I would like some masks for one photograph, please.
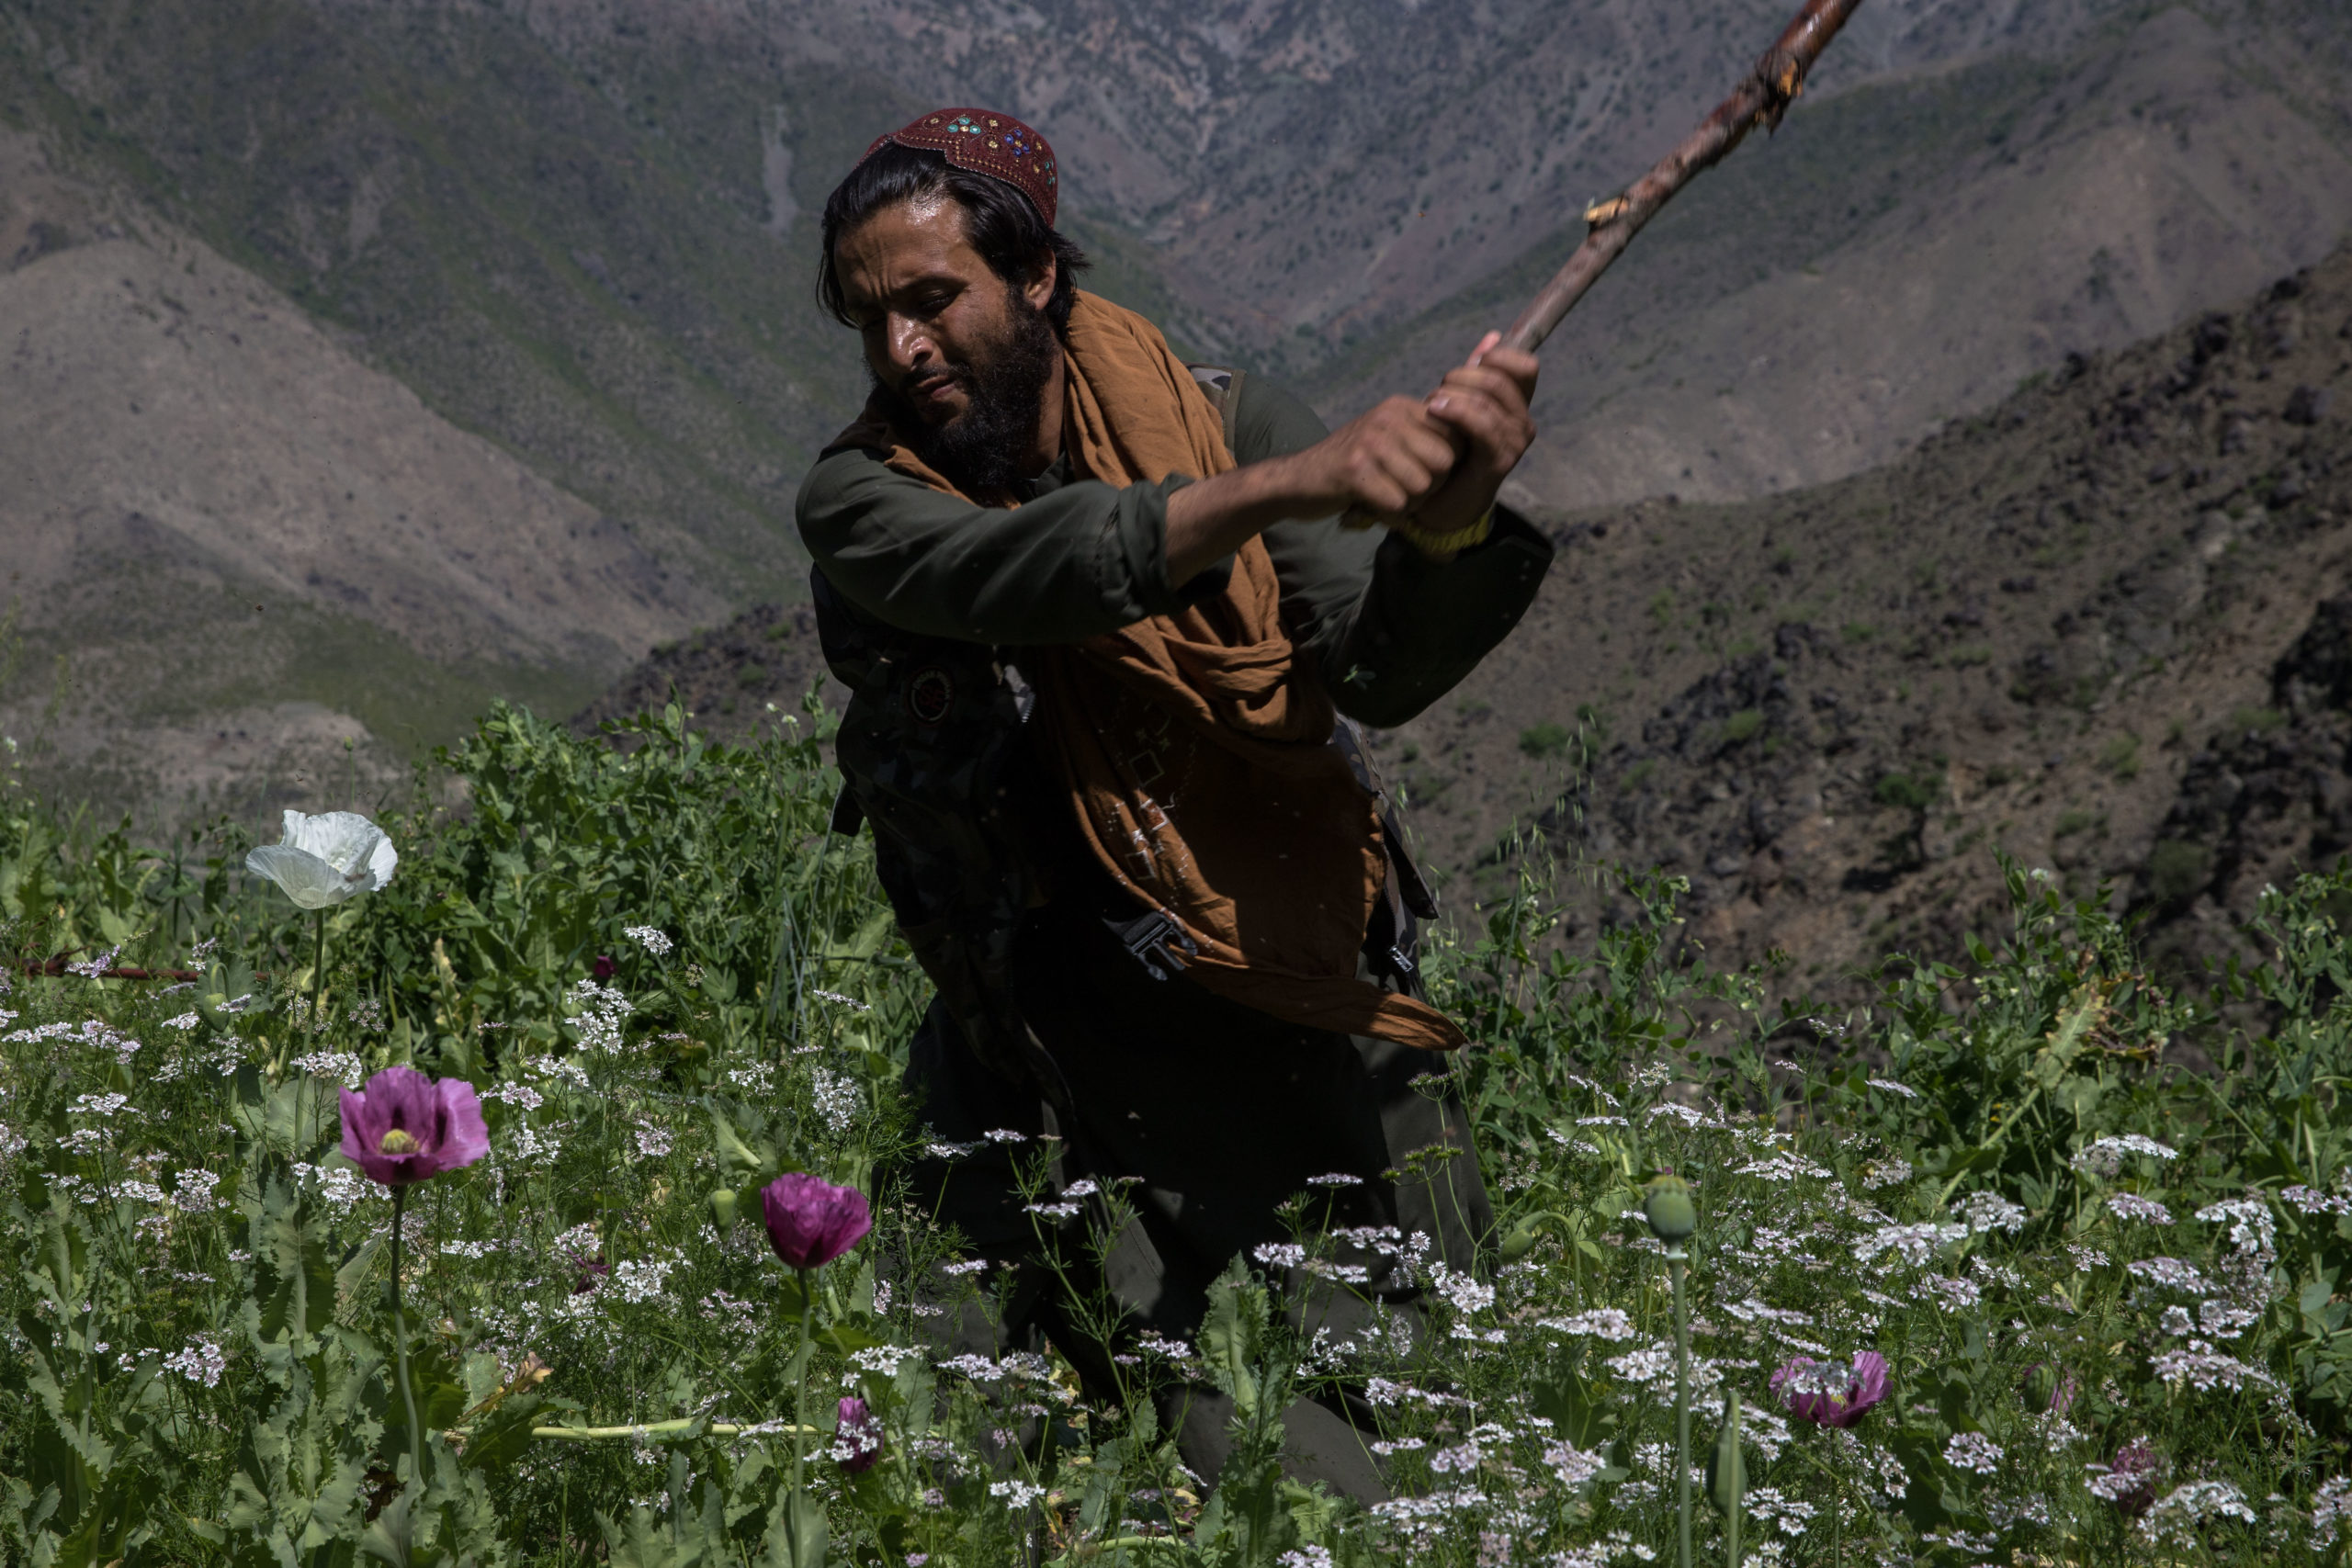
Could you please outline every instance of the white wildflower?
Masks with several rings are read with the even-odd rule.
[[[2166,1350],[2151,1359],[2152,1371],[2163,1381],[2176,1387],[2185,1384],[2202,1393],[2219,1387],[2234,1393],[2252,1383],[2276,1388],[2277,1381],[2263,1370],[2217,1351],[2214,1346],[2203,1339],[2191,1339],[2186,1348]]]
[[[1538,1327],[1564,1334],[1591,1337],[1611,1341],[1622,1342],[1633,1338],[1637,1332],[1629,1315],[1619,1308],[1600,1308],[1564,1317],[1551,1317],[1539,1320]]]
[[[2339,1522],[2352,1516],[2352,1478],[2335,1476],[2323,1483],[2313,1498],[2310,1545],[2314,1551],[2323,1551],[2335,1542],[2339,1534]]]
[[[2207,1223],[2228,1223],[2231,1244],[2238,1251],[2267,1256],[2273,1253],[2277,1220],[2267,1203],[2253,1197],[2221,1201],[2196,1212],[2196,1219]]]
[[[164,1370],[175,1372],[189,1381],[201,1382],[208,1387],[217,1386],[225,1371],[227,1363],[223,1350],[211,1335],[199,1335],[191,1340],[183,1349],[164,1358],[162,1363]]]
[[[2174,1218],[2165,1204],[2132,1192],[2115,1192],[2108,1195],[2106,1201],[2109,1212],[2124,1221],[2166,1225],[2174,1224]]]
[[[836,1136],[845,1134],[863,1108],[863,1099],[855,1078],[818,1067],[811,1070],[812,1099],[819,1116]]]
[[[2202,1295],[2213,1293],[2213,1285],[2192,1266],[2180,1259],[2167,1257],[2156,1257],[2132,1260],[2125,1264],[2128,1271],[2159,1288],[2180,1290]]]
[[[1882,1226],[1854,1245],[1854,1255],[1859,1262],[1869,1263],[1888,1251],[1911,1267],[1924,1266],[1937,1250],[1951,1243],[1966,1238],[1969,1233],[1966,1224],[1926,1223]]]
[[[1913,1168],[1908,1161],[1895,1156],[1885,1156],[1869,1162],[1862,1168],[1862,1186],[1867,1190],[1877,1190],[1907,1182],[1912,1178]]]
[[[660,957],[668,954],[674,947],[673,941],[658,928],[647,925],[625,927],[623,934],[654,956]]]
[[[295,1058],[292,1065],[299,1070],[314,1077],[329,1079],[355,1090],[360,1087],[365,1076],[364,1066],[356,1055],[345,1052],[317,1052]]]
[[[2022,1229],[2028,1218],[2027,1211],[2021,1206],[1989,1190],[1981,1190],[1968,1194],[1952,1206],[1952,1212],[1966,1223],[1971,1235],[1997,1230],[2014,1234]]]
[[[2137,1526],[2142,1536],[2153,1542],[2193,1543],[2198,1540],[2197,1526],[2211,1518],[2233,1518],[2250,1525],[2258,1520],[2241,1488],[2225,1480],[2190,1481],[2159,1498]]]
[[[214,1204],[214,1191],[221,1179],[218,1173],[200,1169],[182,1169],[175,1179],[173,1201],[183,1213],[198,1213],[210,1211]]]
[[[2142,1156],[2165,1160],[2177,1158],[2177,1151],[2138,1134],[2101,1137],[2076,1152],[2070,1160],[2075,1168],[2104,1177],[2113,1177],[2120,1171],[2122,1161],[2128,1156]]]
[[[1949,1438],[1945,1449],[1945,1459],[1953,1468],[1984,1475],[1996,1473],[2003,1455],[2004,1450],[1983,1433],[1962,1432]]]

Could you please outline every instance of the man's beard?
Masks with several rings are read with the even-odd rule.
[[[1048,318],[1011,289],[1012,325],[1008,338],[978,361],[952,372],[967,395],[965,411],[940,426],[927,424],[908,398],[876,379],[874,386],[895,427],[909,438],[916,456],[972,497],[1002,493],[1023,478],[1036,438],[1045,390],[1062,349]]]

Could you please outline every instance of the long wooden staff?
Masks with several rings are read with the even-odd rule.
[[[1702,123],[1623,195],[1594,204],[1583,214],[1590,231],[1568,261],[1519,316],[1503,336],[1503,345],[1530,352],[1538,347],[1641,229],[1686,183],[1732,152],[1757,124],[1775,130],[1790,104],[1802,93],[1805,75],[1861,0],[1810,0],[1731,95]]]

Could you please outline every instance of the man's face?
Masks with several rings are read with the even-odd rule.
[[[995,363],[1018,344],[1023,325],[1020,305],[1040,311],[1051,295],[1054,282],[1051,262],[1020,291],[998,275],[966,238],[964,209],[952,197],[943,195],[887,207],[837,240],[834,259],[849,316],[860,332],[874,380],[925,424],[936,430],[964,417]]]

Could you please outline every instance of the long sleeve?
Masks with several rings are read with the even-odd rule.
[[[985,644],[1033,645],[1073,642],[1177,609],[1223,591],[1227,571],[1221,567],[1202,572],[1178,592],[1168,587],[1164,548],[1167,498],[1185,479],[1121,488],[1091,480],[1067,484],[1013,509],[978,506],[887,468],[876,453],[851,447],[822,457],[801,488],[796,512],[804,544],[832,586],[865,614],[908,631]]]

